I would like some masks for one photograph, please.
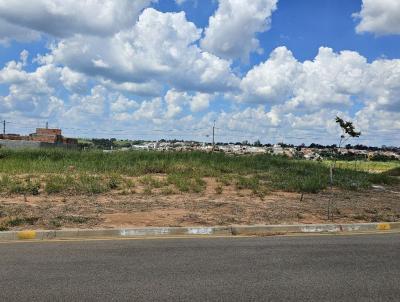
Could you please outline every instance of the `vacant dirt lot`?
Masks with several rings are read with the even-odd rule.
[[[40,193],[38,196],[0,195],[0,229],[5,230],[30,228],[34,229],[43,228],[49,229],[68,228],[104,228],[143,226],[194,226],[248,224],[285,224],[308,223],[326,223],[328,202],[332,201],[335,222],[345,223],[352,222],[400,221],[400,185],[382,186],[360,191],[326,190],[316,194],[306,193],[301,200],[301,194],[276,191],[266,191],[260,195],[246,189],[239,189],[233,185],[222,185],[213,179],[206,178],[206,189],[200,193],[181,193],[168,188],[162,188],[149,190],[140,185],[129,191],[121,191],[115,190],[108,193],[89,195],[69,195]]]

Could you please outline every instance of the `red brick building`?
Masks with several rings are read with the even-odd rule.
[[[48,143],[63,143],[63,137],[60,129],[37,128],[35,133],[30,134],[29,137],[31,141],[36,141]]]

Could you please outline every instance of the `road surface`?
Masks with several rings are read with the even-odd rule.
[[[9,243],[0,243],[0,301],[400,301],[400,234],[379,235],[237,238],[181,239],[51,242]]]

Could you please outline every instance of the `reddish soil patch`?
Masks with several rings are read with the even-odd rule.
[[[323,223],[327,223],[327,206],[330,199],[333,205],[334,222],[339,223],[387,221],[400,221],[400,185],[386,186],[381,188],[358,191],[327,190],[316,194],[305,194],[300,202],[300,193],[291,193],[276,191],[268,191],[264,197],[255,196],[250,190],[237,190],[234,185],[222,186],[223,192],[218,195],[216,188],[221,185],[211,179],[206,179],[207,187],[203,193],[186,193],[178,194],[175,189],[167,194],[162,189],[154,189],[151,194],[145,192],[139,187],[135,187],[135,191],[130,193],[117,191],[105,194],[81,196],[47,195],[43,192],[38,196],[0,196],[0,226],[3,230],[8,229],[42,228],[53,229],[74,227],[85,228],[151,226],[178,226],[215,225]]]

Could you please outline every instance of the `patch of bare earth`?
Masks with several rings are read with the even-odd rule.
[[[269,191],[262,197],[254,195],[251,190],[238,190],[233,184],[222,185],[213,179],[206,179],[206,189],[201,193],[179,193],[176,188],[154,188],[150,192],[140,185],[128,192],[114,191],[105,194],[91,195],[48,195],[42,191],[39,196],[7,195],[0,196],[0,225],[7,225],[7,229],[20,229],[99,228],[135,227],[156,226],[191,226],[263,224],[327,223],[327,206],[330,199],[332,203],[335,223],[390,221],[400,221],[400,185],[382,187],[359,191],[328,190],[315,194],[305,194],[300,202],[301,194],[276,191]]]

